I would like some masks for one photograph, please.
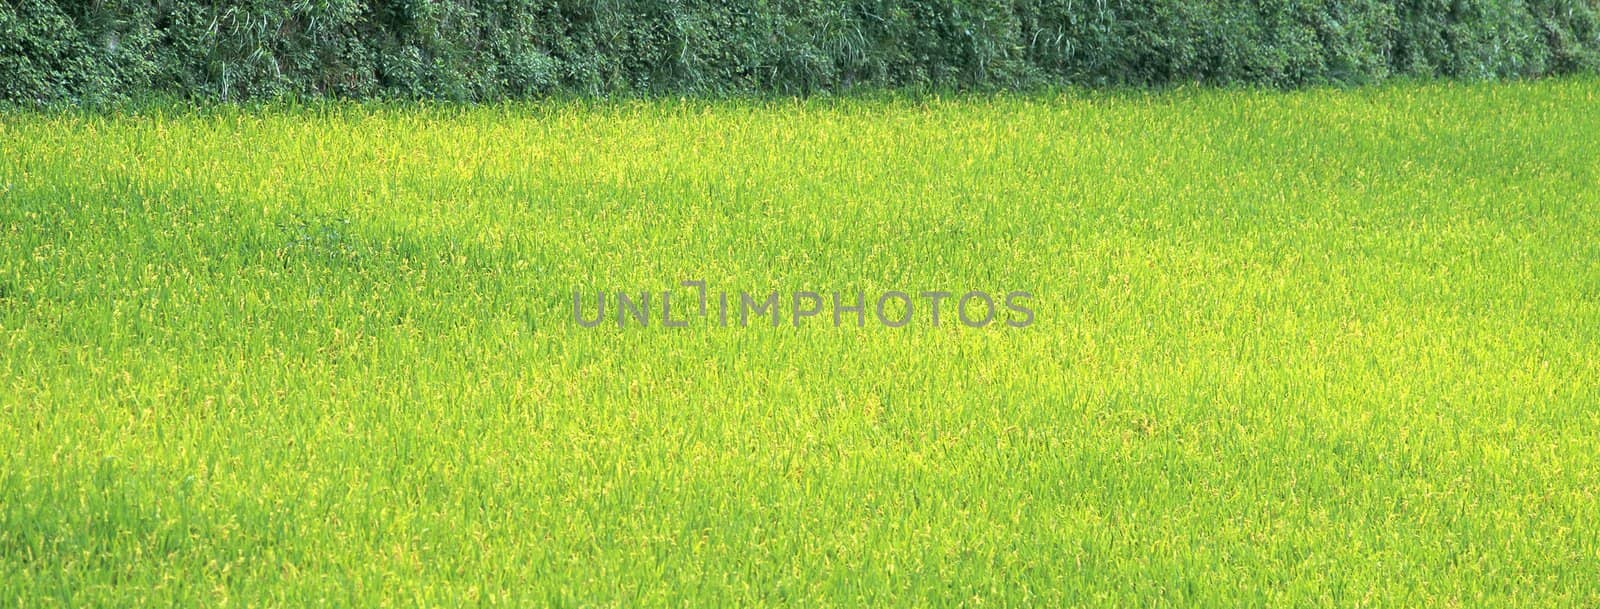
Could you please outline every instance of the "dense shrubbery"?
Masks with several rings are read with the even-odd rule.
[[[0,0],[0,99],[29,102],[103,101],[147,91],[226,100],[284,95],[485,99],[554,93],[713,93],[751,91],[800,92],[857,87],[1009,88],[1051,83],[1099,85],[1158,85],[1178,82],[1251,83],[1279,86],[1363,82],[1395,76],[1507,77],[1597,70],[1600,65],[1600,0],[567,0],[78,0]]]

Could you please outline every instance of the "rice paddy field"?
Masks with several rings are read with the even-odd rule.
[[[1600,79],[1578,78],[1502,84],[1410,84],[1289,92],[1232,90],[790,100],[551,102],[467,107],[357,104],[116,112],[8,112],[0,116],[0,606],[338,606],[1595,607],[1600,595]],[[779,293],[778,322],[725,323],[698,313],[696,279],[710,296]],[[957,297],[1027,291],[1031,323],[958,324]],[[832,301],[816,316],[793,319],[793,294],[866,295],[866,324],[834,323]],[[646,327],[612,309],[591,328],[598,292],[653,293]],[[892,290],[914,297],[908,324],[893,328],[874,319],[873,299]],[[935,326],[924,290],[953,292]],[[673,310],[665,326],[658,301],[671,289]]]

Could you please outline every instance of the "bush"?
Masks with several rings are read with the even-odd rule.
[[[95,103],[145,93],[222,101],[285,96],[382,97],[482,100],[573,93],[717,94],[747,92],[803,93],[859,87],[1020,88],[1049,84],[1158,86],[1186,82],[1279,86],[1365,83],[1395,76],[1505,78],[1600,70],[1600,0],[586,0],[243,0],[225,3],[188,0],[100,1],[0,0],[0,99],[26,103]]]

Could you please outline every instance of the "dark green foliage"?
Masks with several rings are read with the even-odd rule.
[[[285,96],[386,97],[475,100],[550,94],[808,92],[865,86],[989,89],[1058,84],[1156,86],[1184,82],[1281,86],[1360,83],[1396,76],[1498,78],[1595,71],[1600,65],[1600,0],[592,0],[243,0],[217,3],[190,0],[0,0],[0,99],[29,103],[96,102],[145,93],[223,100]]]

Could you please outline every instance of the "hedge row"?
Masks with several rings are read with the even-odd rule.
[[[0,99],[26,103],[101,102],[146,93],[224,100],[283,96],[392,97],[477,100],[552,94],[806,92],[857,87],[991,89],[1055,84],[1156,86],[1184,82],[1284,86],[1369,82],[1398,75],[1492,78],[1600,71],[1600,0],[287,0],[0,0]]]

